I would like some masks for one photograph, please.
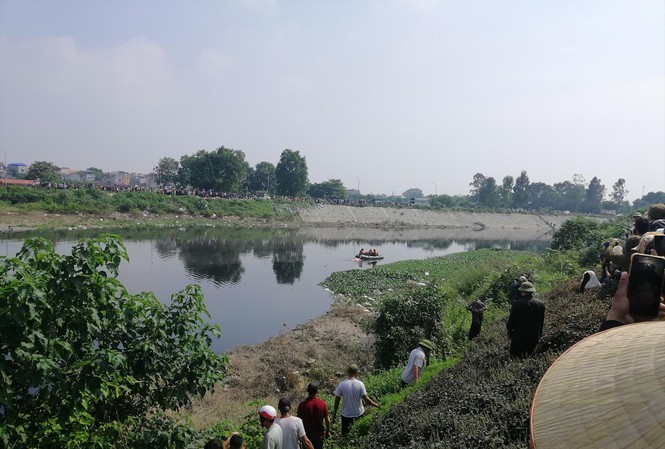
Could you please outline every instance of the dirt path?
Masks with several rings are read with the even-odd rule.
[[[298,402],[306,397],[305,387],[311,380],[320,383],[322,389],[332,391],[349,363],[353,362],[366,369],[372,365],[372,337],[364,331],[364,325],[371,316],[371,311],[363,307],[346,305],[335,305],[327,313],[293,329],[271,338],[257,345],[240,346],[232,350],[229,356],[231,368],[224,385],[213,394],[197,401],[190,410],[194,424],[203,427],[214,424],[220,420],[235,420],[255,411],[255,407],[247,405],[254,400],[260,400],[276,405],[280,397],[287,396]]]

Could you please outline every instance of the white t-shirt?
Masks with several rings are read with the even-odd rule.
[[[414,382],[413,367],[416,366],[418,367],[418,372],[419,378],[422,373],[422,371],[426,363],[426,354],[420,346],[411,351],[407,365],[402,374],[401,378],[406,384]]]
[[[283,449],[283,439],[282,430],[280,426],[273,423],[269,429],[264,433],[264,437],[262,441],[261,449]]]
[[[347,418],[352,418],[361,416],[364,412],[364,407],[361,398],[367,394],[364,383],[359,380],[354,378],[355,379],[348,379],[340,382],[334,392],[335,396],[338,396],[342,398],[342,402],[341,415]]]
[[[289,416],[285,418],[276,418],[275,423],[279,425],[282,429],[283,441],[283,449],[299,449],[299,442],[302,437],[305,436],[305,431],[302,419],[294,416]]]

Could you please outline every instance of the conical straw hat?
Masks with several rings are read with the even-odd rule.
[[[559,357],[546,372],[535,393],[531,410],[531,447],[537,449],[576,449],[665,448],[665,322],[660,321],[620,326],[591,336],[579,342]]]

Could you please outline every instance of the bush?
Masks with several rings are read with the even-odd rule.
[[[160,303],[152,293],[130,294],[116,279],[119,263],[128,256],[118,236],[81,240],[67,256],[57,254],[51,242],[38,238],[27,240],[16,258],[0,257],[0,377],[3,383],[0,396],[3,411],[0,415],[0,442],[28,447],[110,447],[118,443],[119,436],[134,432],[137,438],[151,434],[156,447],[179,447],[163,442],[187,439],[187,427],[163,425],[164,421],[146,418],[160,411],[175,410],[190,404],[192,395],[203,395],[222,379],[226,366],[226,357],[215,355],[210,348],[211,336],[219,336],[219,328],[202,321],[207,314],[199,286],[191,285],[173,295],[169,306]],[[150,423],[161,425],[160,429],[152,428]]]
[[[443,340],[443,328],[441,318],[445,301],[445,296],[441,290],[434,285],[414,290],[411,294],[388,297],[380,303],[378,315],[373,324],[373,331],[376,336],[376,363],[379,368],[389,368],[403,362],[403,355],[408,353],[417,346],[419,340],[423,338],[429,339],[439,346],[437,350],[441,350],[440,344]]]

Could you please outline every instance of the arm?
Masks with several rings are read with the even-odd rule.
[[[338,407],[340,402],[340,398],[339,396],[335,396],[334,406],[333,411],[332,422],[334,423],[336,419]]]
[[[326,407],[326,413],[324,419],[325,419],[326,427],[326,436],[330,434],[331,430],[331,421]]]
[[[375,407],[378,407],[379,405],[378,403],[374,401],[366,394],[362,397],[366,403]]]
[[[418,382],[419,376],[419,368],[415,363],[412,369],[413,375],[413,382],[414,384]]]
[[[300,440],[302,443],[302,447],[305,449],[314,449],[313,445],[309,439],[308,440],[307,436],[303,436]]]

